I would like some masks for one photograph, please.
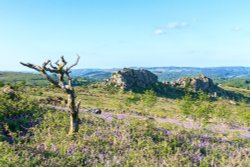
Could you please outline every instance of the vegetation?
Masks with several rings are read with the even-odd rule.
[[[63,110],[65,106],[63,101],[55,108],[49,108],[43,103],[45,98],[54,97],[61,97],[67,100],[67,94],[60,88],[45,86],[29,86],[21,82],[13,87],[18,99],[12,99],[1,91],[0,96],[0,124],[2,131],[0,135],[0,166],[108,166],[226,166],[248,166],[250,162],[250,135],[249,131],[250,123],[250,106],[248,102],[216,97],[211,97],[204,93],[183,92],[183,96],[173,96],[177,90],[166,89],[170,94],[164,96],[155,89],[146,91],[142,93],[126,92],[113,87],[106,87],[101,83],[90,83],[75,87],[75,92],[77,99],[83,101],[81,108],[85,109],[99,107],[105,114],[97,116],[82,110],[79,113],[79,131],[72,137],[67,135],[69,131],[69,125],[68,113]],[[244,94],[250,98],[250,93],[247,89],[226,87],[231,91]]]
[[[185,96],[181,102],[180,106],[181,110],[184,115],[189,116],[195,120],[200,119],[203,123],[207,123],[212,117],[212,113],[214,112],[214,107],[209,96],[206,94],[202,92],[198,92],[198,97],[193,97],[192,95],[188,94]]]
[[[29,86],[41,86],[45,87],[50,85],[50,83],[44,78],[38,74],[27,73],[17,72],[0,72],[0,87],[1,87],[5,84],[10,84],[13,86],[17,85],[18,86],[24,85]],[[80,77],[75,77],[72,80],[72,84],[75,86],[89,85],[88,84],[96,82],[96,80],[92,79],[87,79]],[[54,78],[56,78],[55,76]]]
[[[18,72],[0,72],[0,78],[1,82],[6,84],[7,83],[11,83],[13,85],[17,84],[15,83],[25,82],[26,85],[31,86],[48,86],[49,84],[49,82],[41,76],[37,74],[26,73]]]
[[[160,123],[153,120],[131,118],[124,120],[115,120],[106,123],[105,119],[101,119],[90,114],[80,113],[81,125],[80,123],[79,132],[74,138],[67,137],[68,129],[68,113],[51,109],[42,109],[36,105],[37,101],[28,99],[35,99],[30,89],[30,93],[29,97],[23,97],[17,101],[12,101],[4,95],[1,95],[1,121],[5,123],[4,127],[5,131],[2,135],[0,145],[1,155],[0,160],[1,166],[105,166],[141,166],[202,166],[247,166],[249,163],[249,149],[250,144],[248,139],[240,138],[224,134],[223,138],[220,133],[215,133],[204,127],[198,130],[186,128],[169,123]],[[100,106],[104,107],[104,101],[109,101],[115,103],[115,97],[120,97],[121,93],[126,98],[118,100],[121,102],[128,99],[132,100],[131,105],[134,108],[133,104],[145,106],[142,99],[155,98],[153,92],[148,90],[146,94],[141,94],[121,92],[110,94],[101,87],[85,89],[78,88],[76,91],[84,94],[90,91],[85,98],[89,100],[86,105],[94,103],[89,97],[98,96]],[[169,103],[158,97],[155,107],[165,105]],[[228,116],[218,115],[213,117],[223,118],[229,121]],[[29,87],[18,88],[20,92],[27,91]],[[206,102],[205,97],[199,97],[199,103]],[[58,91],[50,88],[46,93],[53,93]],[[239,105],[234,107],[249,109],[248,106]],[[172,113],[172,114],[181,116],[183,111]],[[148,114],[155,114],[150,109]],[[202,115],[197,114],[200,119]],[[239,118],[239,122],[244,121]],[[187,95],[184,99],[186,102]],[[198,103],[194,105],[202,105]],[[193,97],[189,100],[194,100]],[[227,112],[225,107],[224,112]],[[45,88],[38,88],[42,90]]]
[[[246,89],[250,90],[250,79],[236,78],[238,79],[221,79],[217,81],[217,82],[226,86],[228,86],[233,87]]]

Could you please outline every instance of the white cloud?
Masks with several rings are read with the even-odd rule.
[[[170,22],[160,28],[155,29],[154,32],[155,35],[160,35],[165,34],[168,30],[183,29],[189,27],[190,24],[189,23],[185,21],[179,22],[180,21],[176,21],[174,22]]]
[[[171,22],[166,25],[166,29],[178,29],[187,28],[189,25],[189,23],[185,22]]]
[[[236,26],[231,30],[236,31],[240,31],[241,29],[241,27],[240,26]]]
[[[154,33],[156,35],[160,35],[165,33],[166,32],[162,29],[159,28],[155,30]]]

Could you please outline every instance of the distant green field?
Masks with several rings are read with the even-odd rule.
[[[49,84],[41,75],[37,74],[28,73],[20,72],[0,72],[0,86],[7,83],[14,84],[24,84],[28,86],[48,86]],[[237,88],[241,88],[245,89],[250,90],[250,78],[225,78],[215,77],[211,79],[213,79],[215,83],[221,84],[224,86],[234,87]],[[78,86],[82,85],[85,85],[91,83],[92,83],[98,80],[98,77],[94,77],[90,78],[87,76],[87,79],[82,76],[75,76],[73,82],[75,83],[73,84]],[[178,76],[171,76],[174,78],[178,78]]]
[[[49,84],[50,83],[41,76],[42,75],[29,73],[17,72],[0,72],[0,86],[5,84],[9,83],[13,85],[18,85],[35,86],[48,86]],[[83,85],[85,85],[94,82],[93,80],[89,79],[85,79],[81,77],[74,77],[73,82],[73,84],[78,86]],[[56,77],[55,75],[54,77]]]
[[[9,83],[13,84],[25,82],[26,85],[34,86],[35,85],[41,86],[45,86],[49,84],[46,80],[42,78],[43,77],[37,74],[26,73],[18,72],[0,72],[0,81],[4,83]]]
[[[236,78],[232,79],[220,79],[216,81],[217,83],[227,86],[233,87],[246,89],[250,90],[250,78],[245,78],[247,79],[241,78]]]

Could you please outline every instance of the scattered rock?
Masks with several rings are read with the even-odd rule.
[[[58,106],[62,105],[66,105],[67,104],[67,100],[62,97],[55,97],[49,96],[45,99],[42,99],[41,102],[47,104]]]
[[[87,109],[87,113],[88,112],[96,114],[101,114],[102,112],[102,110],[98,108],[99,109]]]
[[[151,116],[147,116],[148,120],[155,120],[155,118]]]
[[[229,103],[233,105],[237,105],[238,104],[234,101],[230,100]]]
[[[113,85],[126,91],[130,91],[141,90],[150,88],[158,82],[158,78],[156,75],[149,71],[144,69],[135,70],[135,69],[124,68],[124,69],[115,73],[113,73],[111,78],[106,81],[106,85]]]

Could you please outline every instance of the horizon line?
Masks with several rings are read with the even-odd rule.
[[[119,67],[103,68],[94,67],[92,68],[75,68],[71,70],[75,70],[105,70],[119,69],[128,68],[136,68],[141,69],[146,68],[144,69],[157,68],[198,68],[202,69],[211,68],[211,69],[214,68],[250,68],[250,66],[145,66],[141,67],[131,66],[129,67]],[[36,72],[33,70],[0,70],[0,72],[28,72],[30,73],[32,71]]]

